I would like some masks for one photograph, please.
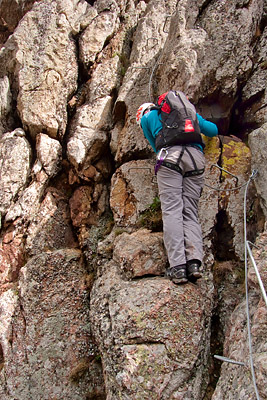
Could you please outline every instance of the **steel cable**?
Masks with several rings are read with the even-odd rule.
[[[247,254],[247,245],[246,247],[247,239],[246,217],[246,206],[247,192],[250,181],[256,176],[257,172],[257,171],[254,170],[251,175],[246,185],[244,196],[244,233],[245,255],[245,279],[246,299],[246,303],[247,323],[248,339],[249,351],[249,355],[250,367],[253,383],[256,396],[257,400],[260,400],[256,382],[254,366],[253,362],[252,345],[251,329],[250,324],[249,306],[248,287],[248,275]]]

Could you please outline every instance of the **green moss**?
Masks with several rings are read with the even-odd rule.
[[[122,77],[125,76],[127,69],[129,65],[129,58],[126,53],[121,53],[115,52],[112,57],[115,58],[117,56],[119,58],[121,66],[121,68],[120,72]]]
[[[114,220],[113,214],[109,214],[108,218],[107,219],[106,224],[104,228],[103,236],[106,236],[111,233],[111,232],[113,228],[115,223]]]
[[[117,227],[119,228],[114,229],[114,233],[116,237],[122,234],[123,233],[128,232],[127,229],[121,228]]]
[[[97,362],[101,362],[101,356],[102,355],[98,354],[96,356],[95,354],[95,359]]]
[[[160,201],[159,197],[155,197],[152,202],[145,211],[142,212],[137,224],[139,228],[140,227],[146,228],[153,231],[162,231],[163,227],[162,222],[162,215]]]

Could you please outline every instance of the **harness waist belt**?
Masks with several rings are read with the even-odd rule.
[[[204,173],[205,168],[192,170],[187,172],[183,173],[181,168],[177,164],[167,161],[163,161],[161,165],[165,166],[165,167],[169,168],[178,172],[185,177],[200,175]]]

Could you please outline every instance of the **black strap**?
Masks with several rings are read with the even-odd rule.
[[[176,164],[174,163],[172,163],[168,161],[164,161],[163,160],[162,165],[170,169],[174,170],[178,172],[182,175],[183,175],[182,169]]]
[[[184,177],[188,177],[193,176],[200,175],[204,173],[205,168],[199,169],[196,168],[195,170],[188,171],[184,173],[183,173],[181,168],[176,164],[168,161],[164,161],[163,160],[162,165],[170,169],[174,170],[179,173]]]
[[[176,163],[173,163],[165,160],[160,164],[170,169],[174,170],[179,173],[184,177],[188,177],[193,176],[200,175],[204,173],[205,168],[199,169],[198,169],[195,161],[194,158],[191,153],[186,146],[182,146],[182,148]],[[189,154],[190,157],[194,167],[194,170],[191,170],[184,173],[179,165],[181,160],[183,156],[185,151]]]
[[[197,170],[198,170],[195,160],[192,155],[190,151],[189,151],[187,147],[185,149],[189,155],[193,164],[193,165],[196,171]]]
[[[185,145],[184,147],[183,145],[179,156],[177,160],[177,164],[179,167],[180,163],[180,162],[184,153],[185,149]]]

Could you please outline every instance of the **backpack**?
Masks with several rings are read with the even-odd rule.
[[[158,98],[157,104],[154,108],[161,114],[163,127],[156,137],[155,144],[156,149],[158,152],[161,148],[176,145],[182,145],[196,143],[201,144],[204,148],[195,108],[194,106],[181,91],[171,91],[165,93]]]

